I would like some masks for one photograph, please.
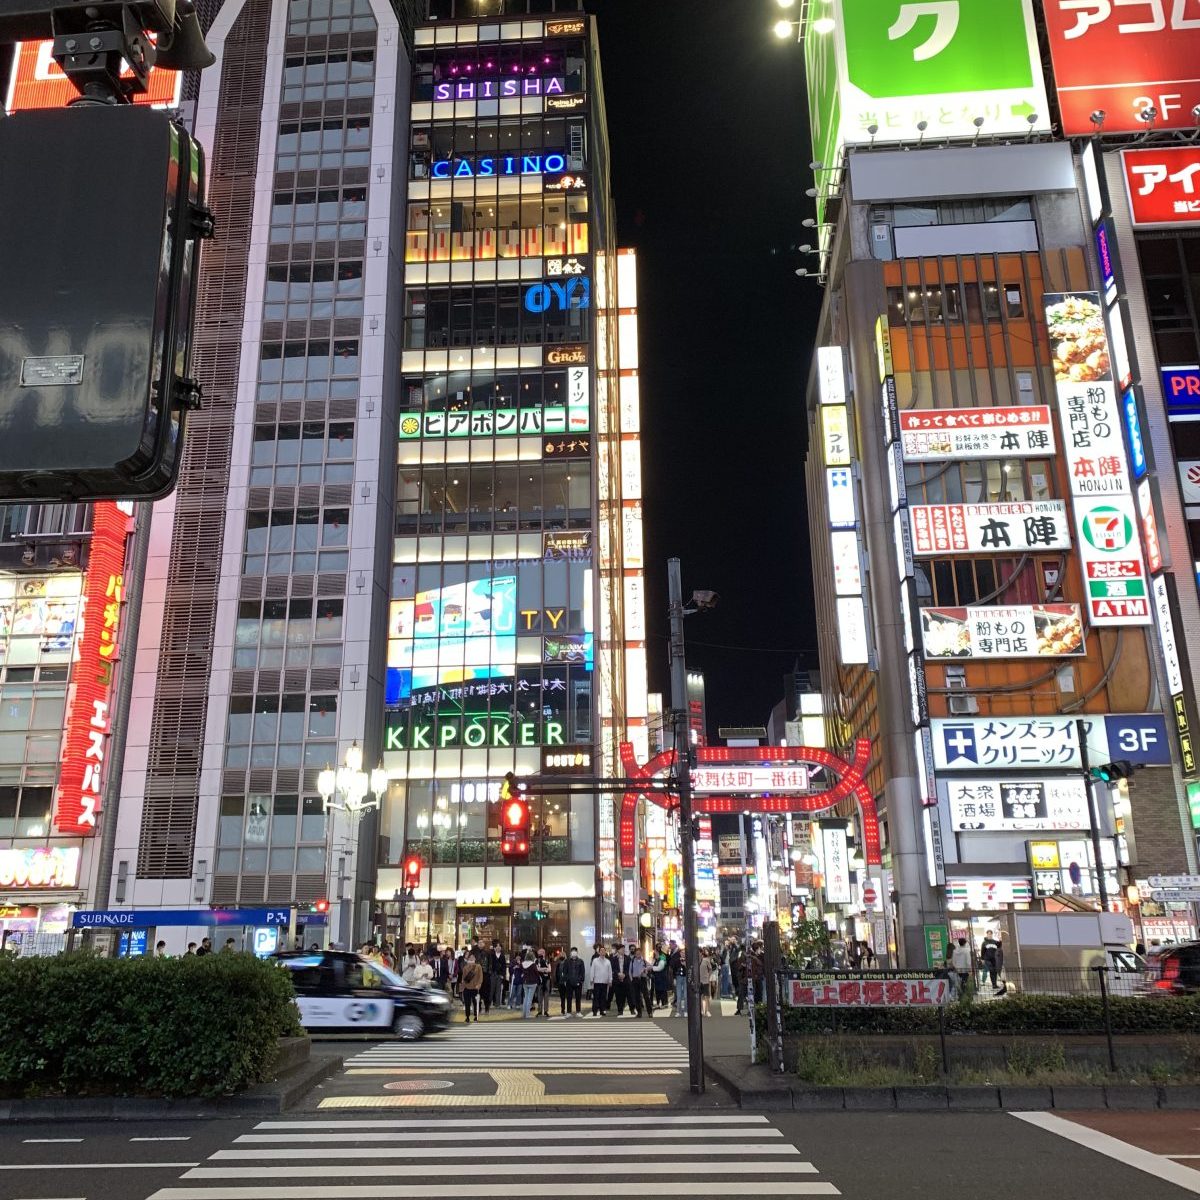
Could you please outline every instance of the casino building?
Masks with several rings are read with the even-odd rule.
[[[645,741],[646,725],[635,256],[614,248],[602,82],[594,21],[571,5],[482,4],[458,2],[430,5],[431,21],[416,28],[406,170],[403,321],[398,343],[397,448],[386,647],[375,659],[384,683],[383,762],[390,778],[382,816],[376,909],[409,940],[585,945],[616,930],[617,892],[612,797],[553,790],[554,776],[614,774],[615,746],[628,729]],[[532,797],[532,848],[527,866],[501,862],[498,785],[505,772],[550,777]],[[424,865],[419,886],[403,897],[400,860],[416,854]]]

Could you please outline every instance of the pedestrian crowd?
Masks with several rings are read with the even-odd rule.
[[[520,1011],[523,1019],[548,1018],[556,996],[558,1015],[602,1020],[614,1011],[617,1018],[650,1018],[657,1010],[673,1017],[687,1016],[687,960],[684,947],[672,940],[646,949],[636,943],[596,944],[586,961],[576,947],[548,950],[526,944],[507,953],[497,938],[488,946],[478,942],[457,950],[445,947],[363,943],[360,954],[393,970],[410,984],[440,987],[461,1000],[467,1023],[496,1011]],[[744,1012],[749,987],[760,1002],[763,997],[764,975],[762,942],[745,945],[731,938],[721,946],[700,948],[697,966],[701,1016],[712,1015],[712,1003],[718,996],[737,1000],[737,1013]]]

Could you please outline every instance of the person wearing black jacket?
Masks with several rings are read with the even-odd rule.
[[[611,957],[611,961],[613,976],[613,995],[616,1002],[618,1018],[623,1017],[627,1002],[630,1008],[630,1015],[633,1015],[633,1006],[630,994],[629,972],[631,967],[632,959],[624,944],[620,944],[619,949],[615,951]]]
[[[478,1001],[482,1006],[485,1015],[490,1013],[492,989],[491,980],[491,955],[485,952],[482,946],[476,944],[472,951],[475,955],[477,964],[481,967],[483,978],[479,992]]]
[[[580,1016],[583,985],[586,973],[585,965],[578,955],[577,949],[572,946],[569,957],[563,963],[563,978],[565,987],[563,1012],[569,1014],[573,1000],[575,1016]]]
[[[489,974],[491,993],[491,1003],[498,1007],[502,1005],[505,993],[504,989],[507,973],[507,960],[498,940],[493,938],[491,953],[487,956],[487,965],[485,969]]]

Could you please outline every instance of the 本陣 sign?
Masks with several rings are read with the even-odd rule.
[[[1165,716],[1153,713],[1087,715],[1080,718],[1060,716],[933,718],[930,733],[936,770],[1082,769],[1078,727],[1081,722],[1092,760],[1128,759],[1142,766],[1169,766],[1171,761]]]
[[[924,652],[926,659],[1079,656],[1085,654],[1084,637],[1079,607],[1073,604],[1050,604],[1046,605],[922,608],[920,612]]]
[[[1122,153],[1125,181],[1134,224],[1138,226],[1167,226],[1200,221],[1200,149],[1193,146],[1181,147],[1164,147],[1152,150],[1127,150]]]
[[[948,1004],[952,998],[948,976],[928,972],[905,972],[899,973],[864,971],[852,975],[832,973],[787,978],[785,993],[788,1004],[793,1007],[859,1008],[864,1007],[928,1008]]]
[[[1077,534],[1077,545],[1089,619],[1093,625],[1144,625],[1152,622],[1139,526],[1132,500],[1132,484],[1125,447],[1122,414],[1116,395],[1103,312],[1097,292],[1045,293],[1045,312]]]
[[[1071,544],[1070,525],[1065,503],[1061,501],[1033,501],[989,504],[969,504],[913,505],[908,509],[914,555],[925,556],[947,553],[993,553],[1011,550],[1034,550],[1067,549]]]
[[[982,459],[1016,457],[1049,457],[1054,455],[1056,448],[1049,406],[1029,405],[1025,406],[960,409],[924,409],[908,410],[899,414],[902,455],[906,462],[939,461],[947,459]]]
[[[959,831],[1016,831],[1076,830],[1089,828],[1089,809],[1086,783],[1080,776],[1057,779],[1023,780],[973,779],[944,781],[953,827]]]
[[[1192,109],[1200,100],[1200,10],[1194,0],[1044,0],[1045,21],[1062,118],[1063,134],[1069,136],[1194,128]],[[1097,110],[1104,114],[1099,130],[1090,117]],[[1151,108],[1156,112],[1152,122],[1140,117]]]
[[[929,3],[918,0],[838,0],[834,6],[822,5],[819,15],[832,17],[837,26],[828,34],[809,27],[807,39],[835,41],[840,140],[846,145],[977,136],[976,117],[983,117],[985,132],[998,135],[1050,130],[1049,113],[1042,77],[1031,0],[990,0],[987,4],[957,0]],[[816,125],[824,125],[829,117],[822,112]]]

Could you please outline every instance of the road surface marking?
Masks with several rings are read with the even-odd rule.
[[[150,1200],[462,1200],[465,1190],[462,1182],[445,1185],[388,1186],[382,1185],[315,1187],[305,1185],[276,1187],[166,1187],[154,1193]],[[842,1194],[833,1184],[825,1182],[803,1182],[792,1180],[772,1183],[764,1180],[753,1183],[756,1195],[788,1196],[809,1195],[837,1196]],[[672,1180],[655,1181],[655,1195],[696,1197],[698,1187],[696,1180]]]
[[[330,1133],[292,1134],[244,1134],[236,1138],[235,1145],[262,1143],[277,1145],[283,1143],[320,1144],[350,1141],[395,1143],[394,1134],[358,1131],[345,1134]],[[744,1128],[709,1127],[700,1129],[671,1129],[670,1137],[677,1139],[702,1139],[711,1137],[744,1138],[747,1132]],[[579,1137],[579,1130],[540,1129],[529,1134],[529,1141],[544,1141],[569,1140]],[[462,1142],[462,1132],[421,1131],[420,1143],[443,1141]],[[617,1131],[623,1140],[656,1140],[662,1135],[656,1130],[622,1130]],[[754,1137],[767,1137],[780,1139],[777,1145],[786,1146],[781,1131],[774,1129],[755,1130]],[[477,1130],[478,1137],[471,1140],[488,1140],[486,1130]],[[293,1150],[280,1150],[280,1158],[295,1154]],[[725,1147],[736,1149],[744,1143],[737,1142]],[[365,1147],[362,1152],[369,1155],[375,1151]],[[496,1153],[505,1152],[501,1147]]]
[[[178,1142],[190,1140],[190,1135],[186,1136],[171,1136],[149,1137],[131,1137],[129,1142]]]
[[[1013,1112],[1014,1117],[1144,1172],[1174,1184],[1194,1194],[1200,1194],[1200,1173],[1191,1168],[1172,1162],[1170,1158],[1156,1154],[1088,1127],[1045,1112]]]
[[[262,1121],[255,1125],[255,1130],[360,1130],[403,1130],[433,1128],[468,1128],[480,1131],[478,1118],[454,1119],[415,1118],[411,1119],[354,1119]],[[725,1115],[621,1116],[615,1120],[620,1126],[649,1125],[654,1127],[692,1125],[768,1125],[766,1116],[737,1113]],[[546,1116],[539,1118],[539,1127],[596,1127],[595,1118]],[[528,1118],[489,1118],[486,1130],[505,1128],[528,1129]],[[778,1131],[772,1129],[760,1131],[764,1135]]]
[[[30,1139],[23,1139],[23,1144],[53,1144],[80,1143],[84,1140],[81,1138],[32,1138]]]
[[[99,1170],[133,1168],[189,1168],[199,1166],[199,1162],[127,1162],[105,1163],[59,1163],[49,1164],[0,1164],[0,1171],[48,1171],[80,1169],[94,1169]]]
[[[216,1179],[270,1179],[387,1178],[395,1178],[398,1164],[364,1166],[357,1162],[353,1165],[319,1166],[315,1165],[199,1167],[184,1173],[183,1180]],[[715,1174],[750,1175],[817,1174],[812,1162],[783,1161],[746,1163],[737,1159],[722,1163],[705,1158],[703,1168],[705,1177]],[[584,1175],[596,1165],[593,1157],[585,1161],[540,1163],[537,1172],[543,1184],[551,1177]],[[678,1175],[679,1163],[639,1163],[637,1170],[641,1176]],[[409,1176],[444,1175],[445,1167],[438,1164],[429,1165],[427,1156],[415,1154],[410,1157],[422,1159],[427,1166],[403,1165]],[[594,1146],[572,1148],[585,1156],[595,1151]]]

